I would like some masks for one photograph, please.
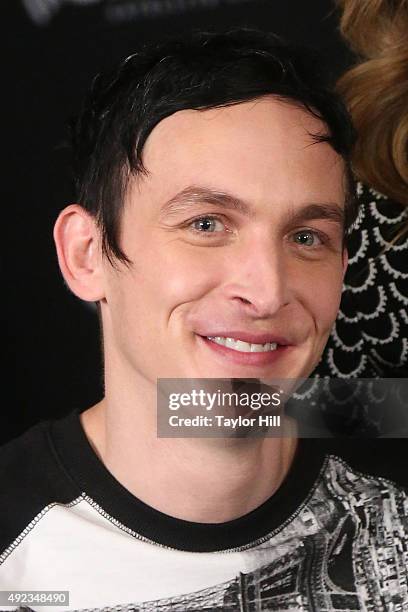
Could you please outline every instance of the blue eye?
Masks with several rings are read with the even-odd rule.
[[[322,244],[322,241],[317,233],[313,231],[309,230],[302,230],[294,234],[294,239],[297,244],[301,246],[318,246]],[[316,242],[317,239],[317,244]]]
[[[216,217],[208,216],[204,216],[196,219],[191,222],[191,225],[196,232],[203,233],[214,233],[216,230],[216,224],[219,223],[222,227],[221,232],[224,228],[224,224]]]

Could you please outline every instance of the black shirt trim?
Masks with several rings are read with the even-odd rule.
[[[99,459],[92,448],[81,425],[78,412],[74,412],[63,419],[50,423],[50,434],[60,463],[71,480],[75,481],[78,488],[89,496],[106,512],[122,523],[127,528],[160,545],[185,551],[200,552],[213,552],[243,547],[255,542],[283,526],[307,499],[319,475],[324,459],[324,453],[316,452],[318,445],[316,440],[310,439],[299,440],[294,459],[288,474],[284,481],[277,491],[259,507],[238,519],[218,524],[196,523],[175,518],[152,508],[137,498],[118,482]]]

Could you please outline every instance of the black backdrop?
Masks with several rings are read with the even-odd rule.
[[[290,39],[316,47],[327,58],[334,79],[351,60],[337,33],[337,16],[333,9],[333,0],[128,0],[10,0],[1,5],[2,99],[5,104],[1,119],[3,161],[1,209],[2,213],[3,341],[3,385],[0,442],[10,439],[41,419],[62,415],[77,407],[88,407],[102,397],[102,373],[97,320],[93,309],[70,294],[63,282],[58,268],[52,236],[52,228],[59,211],[73,200],[69,171],[69,156],[64,144],[66,120],[77,111],[84,92],[94,74],[120,58],[130,54],[140,42],[199,27],[214,30],[223,30],[235,25],[246,25],[273,31]]]

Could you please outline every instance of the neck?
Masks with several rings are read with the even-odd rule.
[[[150,416],[155,413],[155,405],[148,406],[145,395],[136,406],[133,401],[131,409],[127,401],[113,402],[107,397],[81,415],[82,424],[91,444],[101,460],[117,480],[134,495],[150,506],[168,515],[185,520],[204,523],[221,523],[243,516],[259,506],[277,491],[288,472],[293,459],[296,446],[296,438],[207,439],[193,438],[157,438]]]

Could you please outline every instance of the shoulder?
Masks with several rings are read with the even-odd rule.
[[[381,489],[386,485],[391,488],[396,488],[408,494],[408,476],[405,464],[405,460],[408,450],[408,438],[339,438],[324,441],[328,464],[327,478],[341,477],[345,490],[358,486],[358,483],[368,483]]]
[[[70,479],[59,462],[52,445],[49,434],[50,422],[44,422],[33,427],[19,437],[0,447],[0,553],[41,513],[52,504],[59,503],[70,503],[78,494],[76,486]]]
[[[24,491],[27,495],[34,486],[37,491],[44,483],[54,480],[59,473],[59,466],[53,450],[49,435],[50,420],[35,425],[20,436],[0,447],[0,455],[2,494],[6,491]]]
[[[377,440],[365,446],[365,451],[376,450],[380,458],[366,456],[361,462],[357,452],[348,453],[347,461],[340,454],[326,456],[324,467],[314,492],[314,508],[319,509],[319,516],[325,519],[325,526],[331,540],[332,562],[340,552],[340,557],[348,547],[355,572],[355,577],[359,584],[370,584],[375,591],[384,579],[383,570],[392,567],[397,575],[405,575],[407,565],[405,551],[408,540],[408,509],[407,478],[398,467],[404,460],[404,454],[398,457],[395,453],[391,461],[386,459],[385,470],[381,465],[381,453],[387,451],[387,443],[383,449],[382,440]]]
[[[385,553],[389,546],[395,544],[395,534],[398,534],[399,541],[407,543],[408,539],[408,488],[402,484],[398,474],[394,474],[397,479],[390,479],[380,475],[375,466],[368,467],[368,471],[361,471],[338,456],[329,456],[326,461],[326,468],[320,483],[320,499],[330,499],[332,504],[354,527],[354,547],[362,554],[367,545],[380,557]],[[403,572],[406,562],[400,551],[394,549],[394,560]],[[401,456],[398,461],[403,461]]]
[[[37,424],[26,431],[18,437],[8,442],[0,447],[0,463],[2,467],[2,479],[11,482],[15,482],[15,475],[22,476],[23,474],[27,477],[32,470],[36,470],[38,466],[38,460],[45,461],[48,455],[47,450],[47,428],[48,422],[43,422]]]

